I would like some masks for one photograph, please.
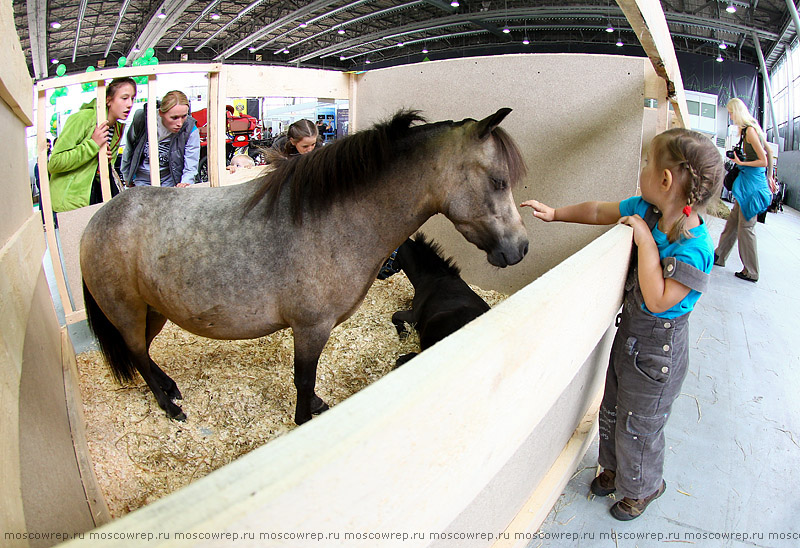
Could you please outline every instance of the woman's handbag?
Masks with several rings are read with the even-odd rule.
[[[732,191],[733,184],[739,174],[739,166],[733,162],[732,165],[725,176],[723,184],[726,189],[730,192]],[[738,144],[733,147],[732,151],[726,151],[726,157],[733,159],[735,153],[743,162],[745,158],[742,147],[746,132],[748,126],[745,126],[741,131],[740,140]]]
[[[725,188],[730,192],[732,192],[732,188],[734,182],[738,176],[740,171],[738,165],[734,164],[725,175],[723,183]]]

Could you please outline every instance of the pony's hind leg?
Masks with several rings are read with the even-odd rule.
[[[170,397],[165,391],[161,384],[175,383],[158,368],[150,358],[148,346],[165,322],[158,317],[164,317],[148,308],[147,312],[143,310],[141,315],[133,315],[135,321],[131,321],[123,336],[132,356],[135,367],[145,381],[156,399],[159,406],[165,411],[167,416],[172,419],[183,421],[186,417],[181,408],[172,402]],[[147,320],[152,319],[156,321],[149,326]],[[165,380],[169,378],[169,383]]]
[[[174,380],[170,377],[149,357],[151,369],[159,385],[171,400],[182,399],[181,393]],[[148,307],[147,320],[147,332],[146,337],[148,358],[151,344],[154,339],[163,328],[167,320],[165,317],[152,308]]]
[[[393,314],[391,320],[395,327],[399,338],[404,339],[409,335],[408,331],[405,326],[406,322],[410,325],[414,323],[414,317],[413,310],[407,310],[405,311],[399,311]]]

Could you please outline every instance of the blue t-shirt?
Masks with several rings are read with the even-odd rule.
[[[657,225],[652,229],[652,234],[658,249],[660,260],[669,257],[675,257],[677,261],[686,263],[706,273],[710,273],[713,266],[714,252],[714,243],[708,232],[706,225],[701,217],[701,224],[690,231],[694,238],[681,238],[675,242],[669,242],[667,235],[660,230]],[[642,308],[649,313],[655,316],[665,318],[674,318],[692,311],[701,293],[691,288],[689,294],[674,306],[666,311],[656,314],[648,310],[643,303]],[[650,204],[644,200],[639,195],[620,202],[619,208],[621,216],[628,216],[637,214],[643,218]]]

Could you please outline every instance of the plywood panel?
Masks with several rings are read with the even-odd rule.
[[[272,66],[227,65],[226,69],[227,73],[227,97],[262,97],[266,96],[311,97],[342,99],[349,99],[349,78],[347,74],[339,71]]]
[[[84,310],[82,282],[80,267],[80,240],[84,230],[91,218],[103,204],[97,204],[57,214],[60,228],[58,230],[60,252],[64,268],[64,273],[69,290],[74,310]]]
[[[404,107],[418,109],[431,121],[484,117],[505,106],[514,109],[502,124],[519,145],[529,169],[529,175],[515,191],[516,202],[534,198],[555,207],[586,200],[618,201],[636,193],[642,140],[645,59],[615,56],[559,54],[535,54],[447,60],[376,70],[360,76],[355,110],[362,129]],[[508,292],[515,291],[556,265],[603,232],[605,228],[556,223],[546,224],[534,219],[529,211],[522,211],[531,242],[530,253],[520,264],[501,271],[487,264],[485,255],[458,235],[450,222],[439,216],[428,222],[423,229],[437,239],[461,267],[466,279],[482,287]]]
[[[0,58],[0,97],[15,114],[24,125],[31,126],[33,121],[32,81],[25,60],[14,23],[14,17],[11,2],[4,1],[0,3],[0,50],[3,54]]]
[[[28,532],[83,532],[95,527],[77,464],[65,399],[65,392],[61,362],[61,333],[54,311],[44,271],[40,266],[37,273],[32,271],[31,275],[36,281],[36,291],[31,303],[31,311],[26,327],[22,374],[19,388],[20,472],[26,527]],[[46,538],[32,538],[30,544],[33,548],[56,545],[56,539]]]
[[[40,219],[28,210],[28,220],[20,226],[15,233],[4,235],[4,243],[0,249],[0,316],[2,323],[0,334],[0,441],[0,501],[0,531],[22,533],[26,530],[22,499],[20,446],[19,411],[19,392],[23,369],[23,356],[33,297],[36,290],[37,274],[40,269],[44,246]],[[2,188],[10,187],[11,180],[3,179]]]

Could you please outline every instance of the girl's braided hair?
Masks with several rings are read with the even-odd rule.
[[[700,133],[682,128],[673,128],[654,137],[653,148],[655,159],[659,168],[668,169],[672,172],[674,181],[679,184],[686,203],[693,211],[699,214],[705,211],[711,199],[719,194],[725,172],[721,154],[712,141]],[[681,238],[689,238],[693,237],[686,225],[687,215],[680,215],[667,234],[669,241],[674,242]]]

